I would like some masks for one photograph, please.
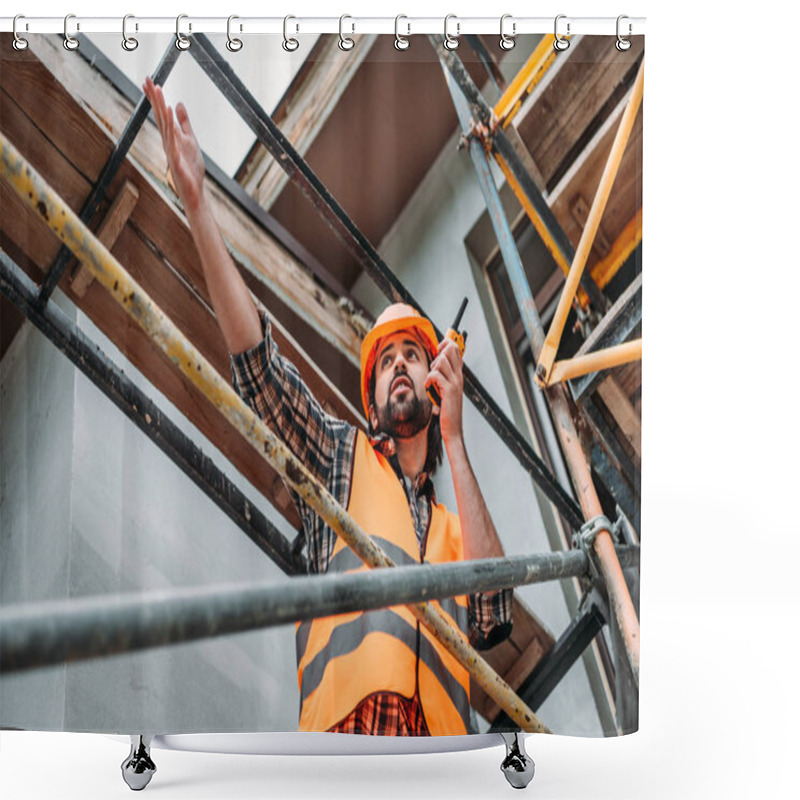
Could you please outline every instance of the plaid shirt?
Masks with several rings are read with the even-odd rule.
[[[263,309],[259,309],[264,335],[263,340],[250,350],[231,356],[233,387],[248,404],[287,445],[342,506],[347,507],[357,430],[353,425],[328,415],[314,397],[291,362],[281,356],[271,334],[271,325]],[[501,590],[468,596],[469,642],[478,649],[488,649],[507,638],[511,630],[512,590]],[[402,474],[392,438],[382,434],[370,441],[391,463],[406,492],[421,554],[424,550],[432,502],[435,498],[432,481],[427,474],[421,473],[413,482]],[[302,519],[306,541],[308,573],[322,574],[327,571],[337,536],[330,526],[289,487],[290,492]]]

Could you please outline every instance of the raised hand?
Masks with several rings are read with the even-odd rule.
[[[187,112],[182,102],[177,105],[174,112],[166,103],[161,87],[154,84],[148,75],[142,88],[152,106],[175,187],[187,211],[197,207],[202,199],[205,168],[200,148],[191,126]]]

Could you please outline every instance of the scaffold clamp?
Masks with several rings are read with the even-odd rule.
[[[601,531],[610,531],[614,528],[605,515],[597,515],[583,524],[579,530],[573,533],[572,545],[574,549],[580,549],[586,554],[589,562],[592,581],[601,580],[601,572],[594,548],[594,542]]]

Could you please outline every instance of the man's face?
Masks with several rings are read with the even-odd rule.
[[[431,418],[433,407],[424,387],[429,370],[427,353],[415,335],[410,331],[399,331],[381,340],[374,368],[375,384],[374,403],[370,408],[370,420],[374,429],[400,439],[409,438],[426,428]]]

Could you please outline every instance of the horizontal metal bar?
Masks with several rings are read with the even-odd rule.
[[[111,154],[103,168],[80,212],[80,219],[87,224],[97,211],[106,194],[107,190],[125,159],[132,144],[147,117],[150,110],[150,103],[142,93],[133,112],[125,126]],[[72,257],[68,248],[62,245],[41,286],[39,298],[41,303],[46,304]],[[171,45],[164,53],[153,78],[156,83],[163,84],[173,68],[181,51]]]
[[[554,644],[543,656],[517,690],[518,694],[535,710],[540,707],[600,631],[606,622],[598,605],[590,601],[581,608],[576,616]],[[502,710],[491,724],[490,732],[498,732],[517,729],[511,719]]]
[[[306,196],[327,223],[342,240],[385,294],[392,300],[406,302],[424,313],[421,307],[392,272],[376,251],[254,98],[204,35],[194,35],[190,50],[202,68],[296,185]],[[531,446],[509,420],[469,368],[464,365],[464,392],[517,459],[568,521],[577,528],[583,521],[577,504],[559,484],[533,450]],[[438,338],[443,338],[442,332],[437,328]]]
[[[305,576],[266,586],[262,582],[234,586],[228,585],[171,590],[144,595],[113,595],[3,607],[0,634],[0,673],[8,672],[266,628],[314,618],[449,597],[583,575],[588,573],[588,557],[581,550],[433,565],[419,565],[324,576]],[[622,557],[635,559],[638,548],[626,548]]]
[[[305,566],[302,557],[293,553],[291,544],[286,538],[189,437],[143,392],[53,303],[43,307],[38,303],[36,284],[0,249],[0,289],[62,353],[79,369],[235,523],[264,552],[287,574],[305,573]]]

